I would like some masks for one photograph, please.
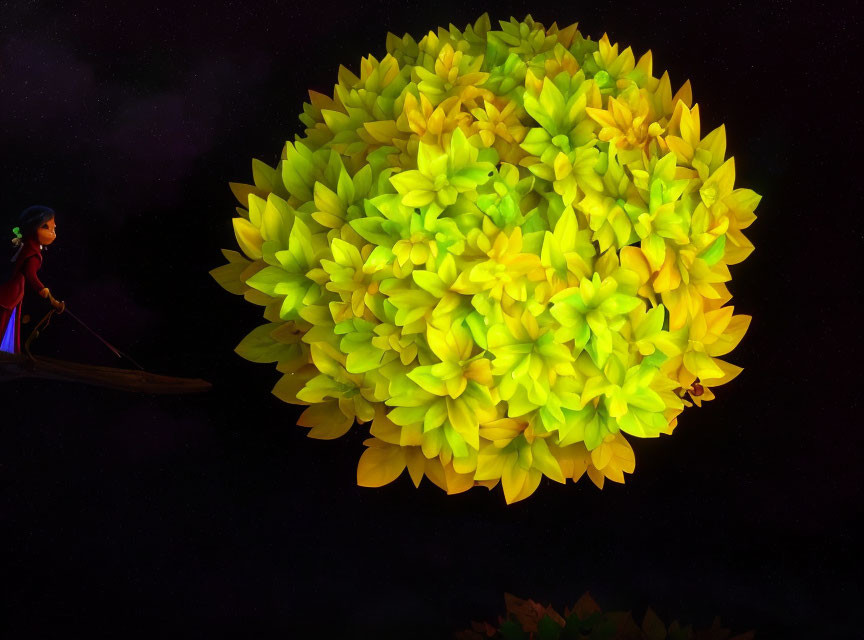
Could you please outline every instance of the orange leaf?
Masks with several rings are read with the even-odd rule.
[[[366,448],[359,461],[357,472],[357,482],[359,486],[370,487],[379,487],[394,481],[404,471],[406,464],[404,452],[401,447],[382,443],[385,446],[377,446]]]
[[[298,426],[311,427],[310,431],[307,435],[311,438],[329,440],[340,437],[346,433],[354,423],[353,417],[345,416],[340,409],[337,402],[311,404],[300,416],[297,422]]]
[[[577,613],[578,617],[583,620],[593,614],[601,611],[599,605],[594,601],[589,592],[586,591],[574,605],[571,611]]]

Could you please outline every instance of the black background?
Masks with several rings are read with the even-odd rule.
[[[853,638],[861,627],[853,614],[861,599],[853,524],[861,502],[861,226],[859,141],[860,76],[848,61],[856,56],[860,16],[843,6],[800,3],[516,3],[428,2],[202,3],[179,5],[160,0],[144,5],[4,2],[0,16],[0,210],[7,223],[28,204],[45,204],[57,210],[58,241],[47,250],[40,276],[87,323],[151,371],[206,378],[215,386],[206,396],[150,397],[61,383],[17,381],[0,386],[0,526],[3,534],[0,633],[7,637],[195,632],[207,637],[266,635],[297,638],[300,631],[361,637],[447,638],[473,620],[491,620],[504,611],[504,591],[564,608],[588,589],[604,609],[656,610],[661,617],[707,626],[716,614],[734,630],[756,629],[758,638]],[[417,491],[406,476],[380,490],[356,487],[356,467],[364,436],[360,427],[338,441],[311,441],[295,423],[298,411],[268,393],[279,375],[272,366],[249,363],[232,352],[238,340],[261,322],[260,309],[220,289],[206,272],[223,263],[219,248],[236,248],[230,222],[236,203],[227,182],[251,182],[251,158],[275,165],[284,143],[304,128],[297,118],[311,88],[331,95],[340,62],[358,74],[361,55],[383,56],[386,31],[420,37],[431,28],[472,23],[486,10],[493,21],[530,14],[545,25],[579,23],[583,34],[654,52],[655,76],[668,68],[675,88],[690,78],[706,132],[725,122],[739,185],[764,195],[748,234],[757,250],[731,271],[735,310],[754,316],[747,337],[728,359],[746,369],[704,408],[685,411],[674,436],[634,442],[638,467],[623,486],[543,482],[531,499],[506,507],[500,488],[448,496],[425,480]],[[102,364],[122,364],[67,315],[56,318],[35,348],[43,354]],[[27,300],[37,318],[41,301]]]

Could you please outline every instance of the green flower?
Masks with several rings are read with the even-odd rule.
[[[576,375],[572,365],[574,358],[570,350],[555,337],[555,332],[549,328],[541,328],[536,318],[526,310],[518,319],[505,314],[504,323],[491,326],[487,334],[488,349],[495,357],[492,363],[492,374],[501,377],[497,385],[502,400],[513,400],[520,386],[525,392],[524,397],[511,402],[511,408],[528,403],[534,408],[545,404],[549,395],[550,384],[554,384],[557,376]],[[515,413],[511,411],[510,416],[523,414],[517,408]]]
[[[422,426],[422,446],[424,455],[428,458],[439,456],[444,448],[457,458],[471,457],[471,450],[479,450],[479,425],[482,420],[494,415],[494,403],[487,387],[469,379],[455,399],[448,390],[446,384],[433,387],[438,393],[427,390],[409,378],[393,378],[390,387],[391,396],[385,403],[393,409],[386,415],[394,424],[407,428]],[[426,376],[420,376],[424,382],[432,382]]]
[[[453,133],[449,147],[446,151],[442,151],[431,145],[420,143],[417,157],[418,169],[405,171],[391,176],[390,181],[402,197],[402,204],[411,207],[424,207],[428,205],[430,210],[436,213],[455,203],[460,194],[476,195],[476,187],[484,184],[494,175],[497,153],[492,149],[482,151],[468,142],[462,130],[457,128]]]
[[[563,70],[553,78],[545,77],[542,82],[542,89],[536,97],[527,92],[524,97],[524,109],[541,125],[530,130],[521,144],[521,148],[550,165],[560,151],[567,154],[576,149],[591,143],[596,125],[587,115],[585,107],[600,104],[600,95],[595,93],[595,86],[592,80],[586,80],[582,70],[572,75]]]
[[[500,96],[516,97],[524,91],[524,82],[527,66],[523,59],[518,54],[510,53],[501,63],[494,66],[490,69],[487,79],[482,86]]]
[[[676,165],[676,155],[670,152],[657,162],[650,174],[643,170],[633,170],[633,181],[635,186],[644,192],[646,186],[648,191],[647,203],[641,200],[634,204],[620,200],[618,204],[625,210],[633,223],[633,228],[641,239],[641,248],[653,270],[659,270],[665,260],[666,252],[665,238],[674,240],[679,244],[686,244],[690,241],[687,232],[687,219],[680,213],[682,203],[679,199],[690,181],[673,179]]]
[[[561,324],[555,335],[557,342],[567,342],[573,339],[574,347],[577,352],[585,348],[597,366],[603,366],[612,351],[613,343],[613,332],[617,332],[626,320],[624,316],[640,303],[637,297],[617,292],[619,282],[611,277],[601,280],[599,273],[594,273],[591,279],[583,278],[578,288],[574,287],[563,290],[551,298],[552,306],[550,313]]]
[[[440,252],[448,252],[458,256],[464,249],[465,238],[455,221],[449,218],[439,218],[431,206],[423,213],[419,207],[409,207],[403,204],[399,195],[385,194],[366,200],[366,217],[352,220],[351,227],[366,241],[391,250],[395,259],[402,270],[398,275],[409,272],[412,267],[405,268],[409,262],[414,266],[424,265],[430,258],[437,258]]]
[[[644,363],[627,368],[617,356],[611,355],[602,374],[589,378],[586,382],[582,394],[582,404],[602,395],[603,405],[608,413],[607,427],[613,434],[618,430],[611,426],[613,419],[617,427],[629,434],[641,437],[656,437],[668,427],[664,414],[668,406],[660,394],[651,388],[651,383],[658,371],[657,367],[651,366]],[[675,405],[678,409],[683,405],[676,401]]]
[[[592,240],[598,242],[599,252],[605,252],[609,247],[613,246],[619,249],[632,243],[635,239],[632,223],[624,208],[625,201],[630,197],[639,197],[630,180],[615,146],[609,145],[606,153],[601,156],[601,160],[595,168],[602,177],[603,189],[595,191],[589,191],[577,205],[577,209],[587,216],[589,226],[593,233]]]
[[[298,312],[305,305],[313,304],[321,297],[322,291],[321,286],[307,275],[318,262],[322,250],[326,250],[325,239],[320,233],[313,237],[305,223],[299,218],[295,218],[291,226],[286,249],[277,250],[273,255],[279,266],[266,266],[245,281],[247,285],[265,294],[282,300],[278,316],[285,320],[293,320],[299,317]]]
[[[478,196],[476,202],[477,207],[500,229],[511,231],[515,226],[523,226],[528,218],[536,212],[536,208],[523,214],[521,204],[526,195],[531,191],[534,183],[534,177],[527,177],[520,180],[518,167],[508,163],[502,163],[498,174],[491,182],[493,193],[484,193]]]

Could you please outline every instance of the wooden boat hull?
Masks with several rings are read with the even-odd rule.
[[[165,376],[144,371],[85,364],[50,358],[31,356],[24,354],[15,355],[0,353],[0,379],[34,378],[75,382],[101,387],[132,392],[156,394],[180,394],[204,392],[211,388],[211,383],[200,379]]]

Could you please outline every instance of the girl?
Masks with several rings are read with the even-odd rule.
[[[20,308],[25,289],[25,283],[42,297],[47,298],[55,309],[60,313],[65,309],[65,303],[56,300],[38,278],[37,273],[42,263],[42,249],[56,240],[55,212],[51,208],[35,205],[24,210],[19,216],[18,225],[13,231],[16,236],[11,242],[18,248],[10,261],[14,263],[10,277],[4,282],[0,282],[0,352],[15,354],[20,353]]]

